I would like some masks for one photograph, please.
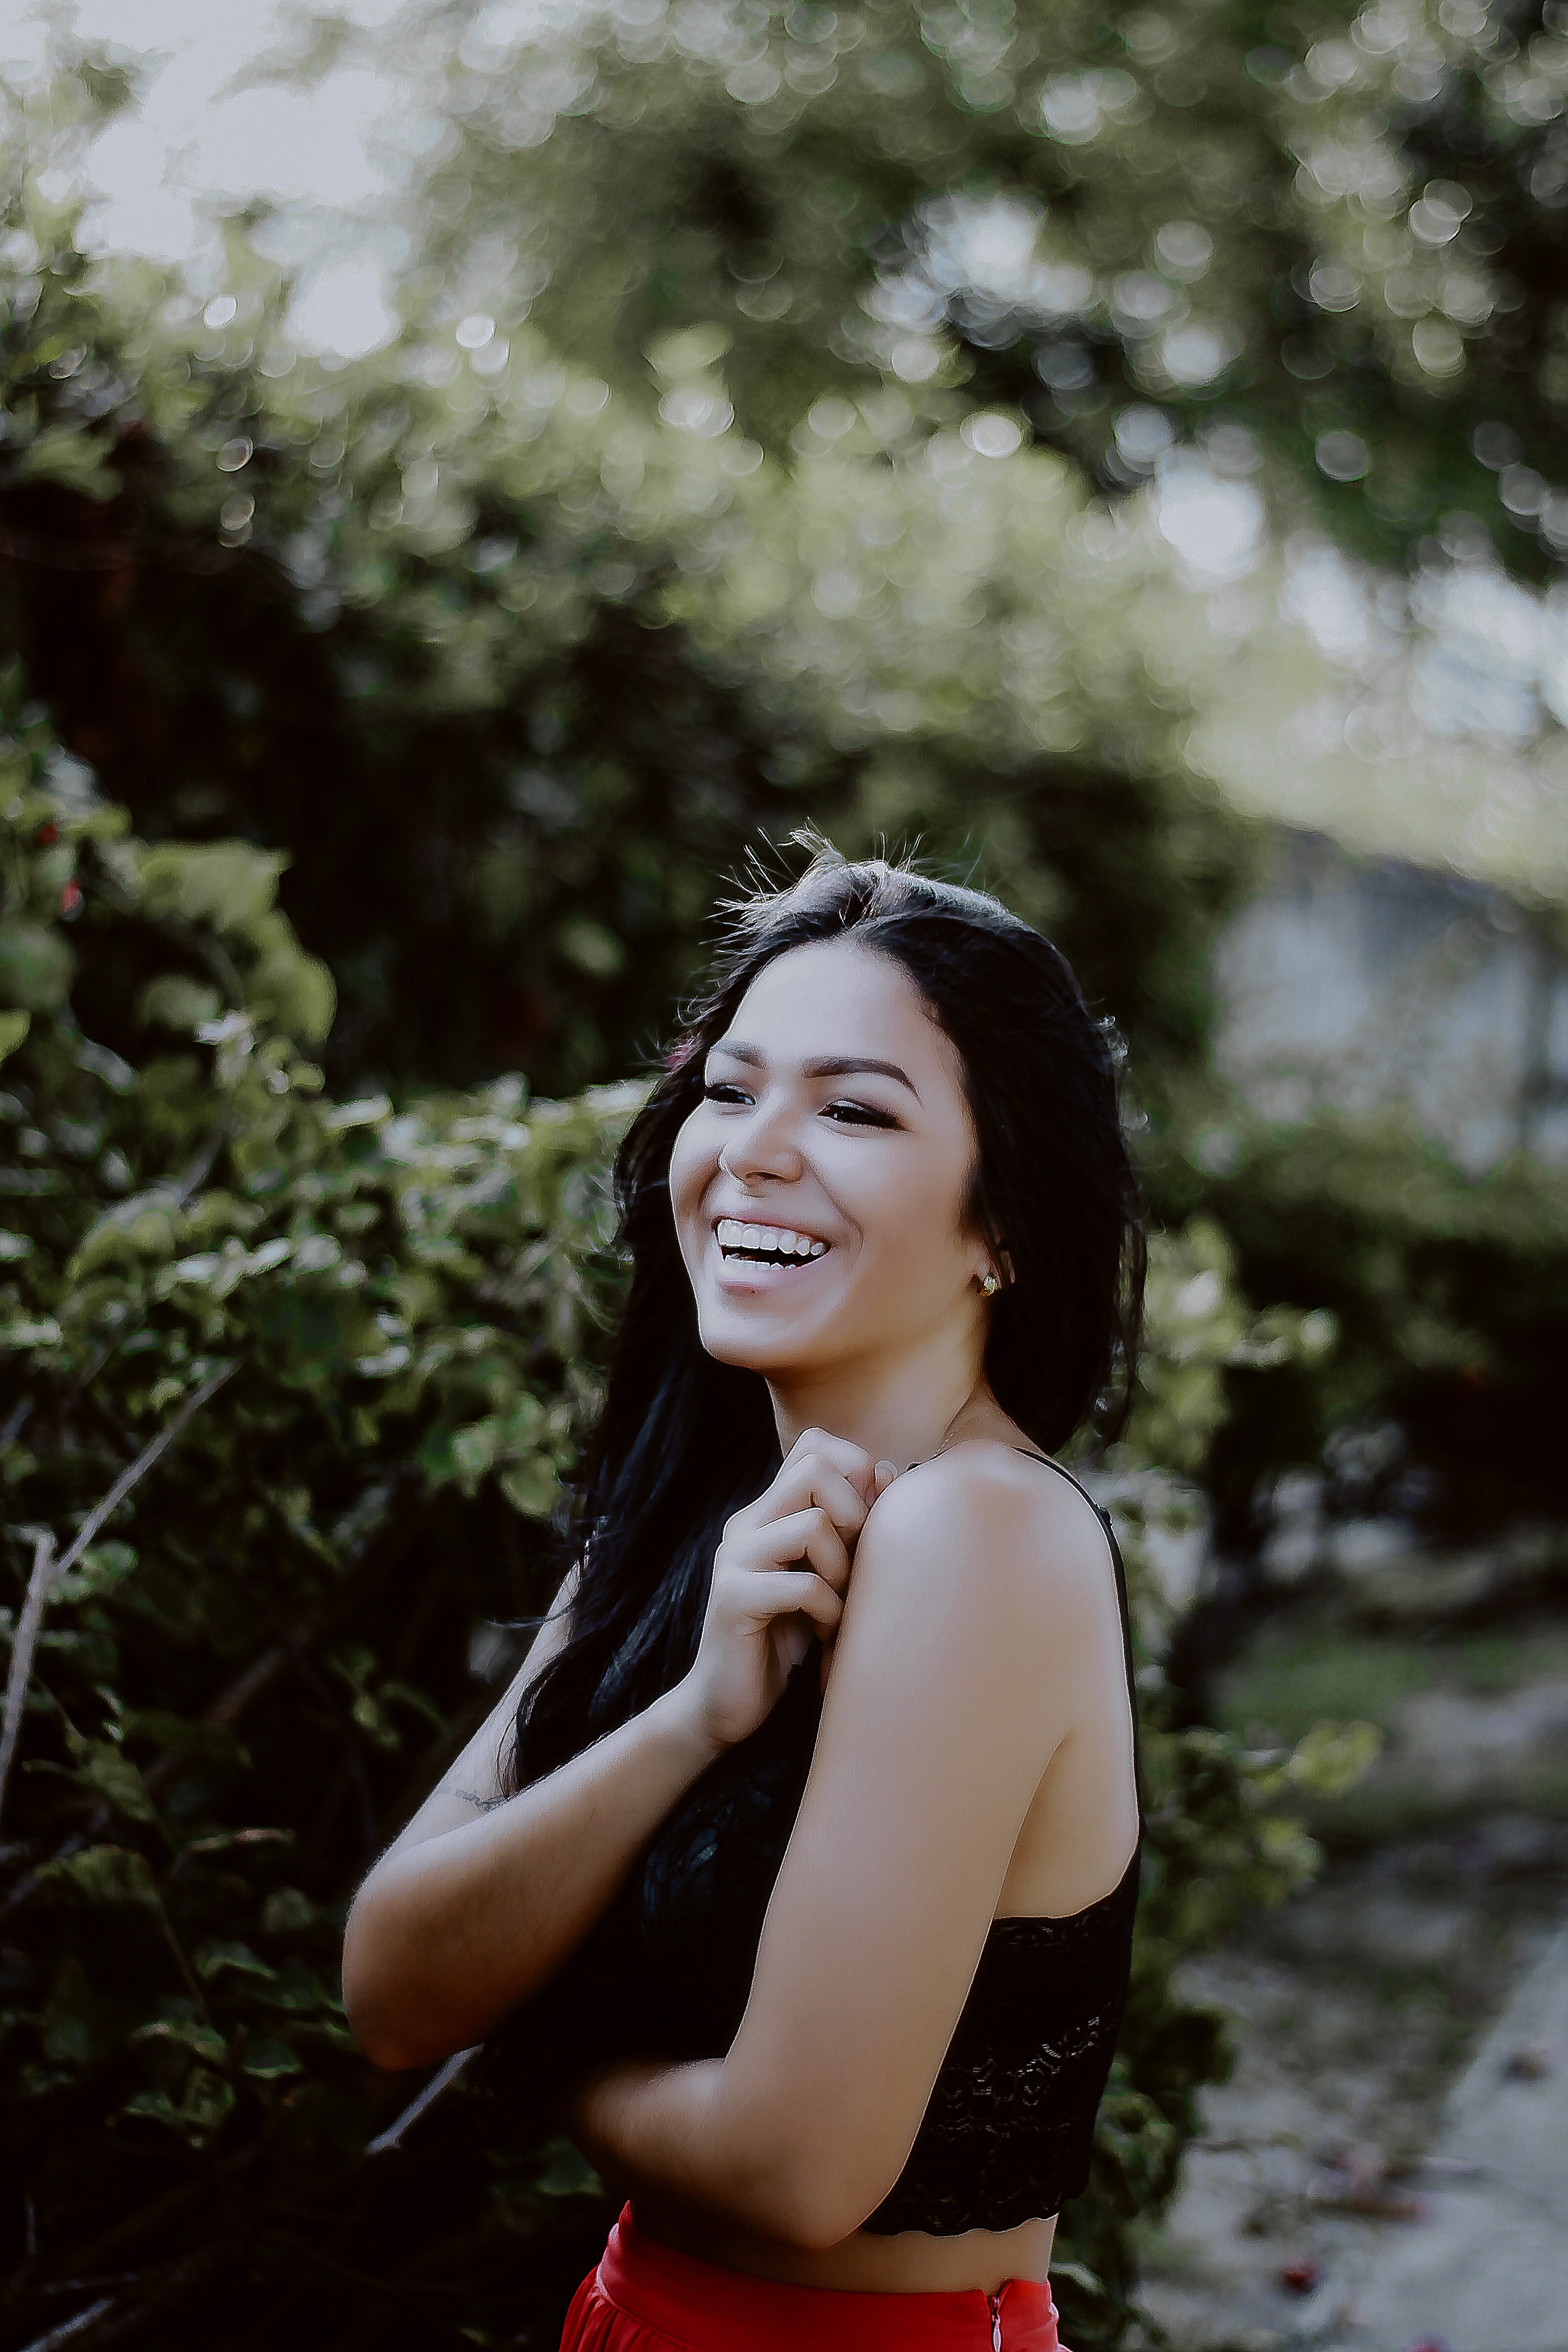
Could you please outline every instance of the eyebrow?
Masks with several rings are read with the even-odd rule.
[[[834,1076],[864,1073],[882,1075],[904,1086],[920,1101],[919,1092],[902,1067],[889,1061],[864,1056],[833,1055],[812,1058],[801,1066],[806,1076]],[[709,1050],[723,1053],[751,1066],[765,1067],[766,1056],[761,1049],[746,1043],[720,1040]]]

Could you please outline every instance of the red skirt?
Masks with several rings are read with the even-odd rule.
[[[994,2296],[977,2289],[903,2293],[823,2289],[780,2283],[717,2265],[676,2251],[636,2230],[629,2202],[612,2229],[601,2263],[580,2284],[567,2314],[560,2352],[1060,2352],[1056,2307],[1046,2282],[1009,2280]]]

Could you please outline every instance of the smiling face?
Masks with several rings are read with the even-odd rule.
[[[679,1240],[696,1300],[701,1342],[710,1356],[780,1379],[951,1347],[976,1363],[984,1330],[978,1281],[994,1264],[984,1236],[966,1229],[964,1213],[977,1148],[957,1053],[903,970],[889,957],[837,939],[791,950],[763,969],[705,1061],[705,1096],[681,1127],[671,1156],[668,1184]]]

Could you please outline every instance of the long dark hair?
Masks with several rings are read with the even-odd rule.
[[[704,1351],[668,1198],[668,1172],[677,1134],[703,1093],[705,1058],[762,969],[795,947],[847,936],[900,964],[957,1051],[979,1147],[967,1209],[971,1225],[1006,1251],[1014,1278],[994,1300],[983,1370],[1001,1406],[1042,1449],[1055,1452],[1089,1416],[1108,1437],[1124,1419],[1135,1370],[1145,1262],[1140,1202],[1118,1108],[1119,1048],[1109,1024],[1093,1019],[1062,953],[993,897],[877,859],[848,862],[818,837],[810,865],[795,881],[725,902],[727,923],[707,989],[685,1013],[683,1032],[616,1155],[614,1190],[633,1271],[603,1410],[577,1492],[571,1533],[580,1569],[568,1642],[526,1693],[518,1712],[511,1785],[524,1787],[640,1710],[685,1675],[696,1657],[711,1566],[726,1517],[768,1486],[782,1460],[767,1385],[762,1374],[716,1361]]]

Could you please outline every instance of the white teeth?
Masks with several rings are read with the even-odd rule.
[[[721,1250],[768,1251],[809,1261],[826,1253],[827,1243],[788,1228],[759,1225],[728,1218],[720,1220],[715,1232]]]

